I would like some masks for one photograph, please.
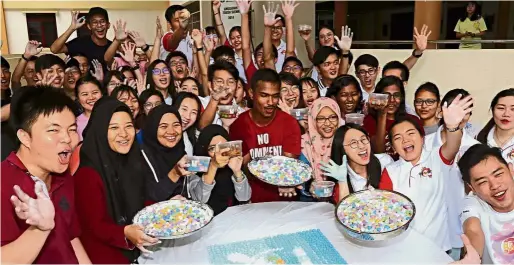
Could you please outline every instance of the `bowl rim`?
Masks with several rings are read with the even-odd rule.
[[[416,208],[414,203],[410,198],[403,194],[399,192],[390,190],[375,189],[374,191],[387,192],[393,193],[398,195],[404,198],[411,203],[411,204],[413,208],[413,214],[411,218],[411,219],[401,226],[395,229],[385,232],[372,233],[370,232],[363,232],[357,231],[345,225],[339,218],[337,214],[339,208],[344,200],[350,197],[360,193],[368,192],[371,191],[367,189],[352,193],[342,198],[335,208],[334,212],[336,220],[346,229],[350,230],[352,232],[359,234],[366,234],[373,235],[386,234],[394,232],[401,229],[407,228],[414,219],[416,215]]]
[[[137,217],[139,216],[141,212],[147,208],[156,207],[160,205],[168,204],[169,203],[178,201],[183,204],[186,203],[193,203],[201,206],[206,207],[210,214],[211,215],[209,221],[202,226],[197,229],[181,234],[169,236],[168,237],[149,234],[147,234],[147,235],[160,239],[174,238],[173,239],[185,237],[197,232],[210,224],[214,218],[214,210],[208,204],[193,200],[173,200],[169,200],[163,201],[150,205],[147,206],[142,209],[133,217],[132,222],[134,224],[139,224],[135,222]]]
[[[290,184],[286,185],[284,184],[280,185],[275,183],[270,182],[258,176],[252,172],[253,170],[249,168],[250,163],[251,163],[258,160],[269,160],[273,159],[286,160],[294,160],[302,166],[306,167],[306,169],[311,175],[312,173],[312,168],[306,163],[298,159],[288,157],[284,156],[269,156],[271,157],[266,157],[254,159],[248,163],[247,167],[250,172],[254,177],[263,182],[274,186],[285,187],[295,187],[303,184],[311,180],[312,176],[309,177],[304,181],[300,183],[294,184]]]

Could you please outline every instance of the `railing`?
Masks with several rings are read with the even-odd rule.
[[[428,44],[435,44],[437,50],[438,45],[445,44],[459,44],[463,43],[470,44],[514,44],[514,40],[428,40]],[[416,42],[413,40],[365,40],[361,41],[355,40],[357,41],[352,41],[352,44],[361,45],[390,45],[409,44],[413,44]]]

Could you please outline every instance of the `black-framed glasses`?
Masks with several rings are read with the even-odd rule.
[[[316,117],[316,122],[319,124],[325,124],[327,120],[328,121],[333,124],[337,123],[338,119],[339,119],[337,115],[332,115],[328,117]]]
[[[295,93],[299,93],[299,87],[297,86],[290,86],[292,87],[287,88],[289,87],[282,87],[280,91],[282,93],[289,93],[293,94]]]
[[[155,75],[160,75],[161,73],[164,74],[169,74],[170,72],[171,71],[167,68],[160,69],[156,68],[155,67],[152,71],[152,74]]]
[[[169,67],[174,67],[180,65],[184,65],[188,63],[184,60],[179,60],[177,61],[171,61],[169,65],[171,66]]]
[[[384,92],[381,94],[385,94],[389,95],[389,99],[394,98],[396,100],[401,100],[403,98],[403,94],[402,96],[401,92],[397,92],[393,93]]]
[[[435,99],[424,99],[426,100],[420,99],[415,99],[414,102],[415,106],[422,106],[424,104],[427,106],[431,106],[435,104],[436,102],[437,104],[437,100]]]
[[[371,76],[372,75],[376,74],[377,68],[373,67],[374,68],[371,68],[367,70],[362,69],[362,70],[357,71],[357,74],[360,76],[365,76],[367,74]]]
[[[342,146],[348,146],[353,149],[357,149],[359,146],[359,141],[362,145],[366,145],[370,143],[369,138],[364,136],[359,140],[353,140],[349,143]]]
[[[298,65],[294,66],[288,66],[283,68],[283,71],[286,72],[290,72],[301,71],[302,69],[302,67]]]

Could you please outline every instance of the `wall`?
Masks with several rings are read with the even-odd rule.
[[[462,88],[468,90],[475,98],[475,107],[471,121],[478,123],[478,125],[483,125],[487,122],[491,115],[488,109],[492,99],[499,91],[509,88],[514,88],[514,77],[512,69],[512,62],[514,62],[514,49],[497,50],[487,49],[476,51],[454,50],[428,50],[418,62],[412,70],[409,82],[407,88],[407,101],[412,103],[415,90],[422,84],[428,81],[435,83],[439,88],[443,96],[448,91],[455,88]],[[381,66],[392,60],[403,61],[410,56],[411,50],[384,50],[375,49],[371,50],[353,50],[352,52],[356,58],[360,55],[366,53],[372,54],[378,58]],[[352,65],[349,73],[354,75],[355,71]]]

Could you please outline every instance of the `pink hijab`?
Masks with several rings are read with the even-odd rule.
[[[316,117],[323,108],[327,107],[336,113],[339,119],[338,127],[343,126],[344,122],[342,118],[338,104],[332,98],[322,97],[315,100],[309,109],[308,120],[308,125],[307,132],[302,137],[302,152],[306,157],[310,163],[313,170],[313,176],[315,181],[320,181],[325,179],[320,169],[320,162],[328,162],[330,158],[331,148],[333,137],[329,138],[322,138],[318,131],[317,126]]]

